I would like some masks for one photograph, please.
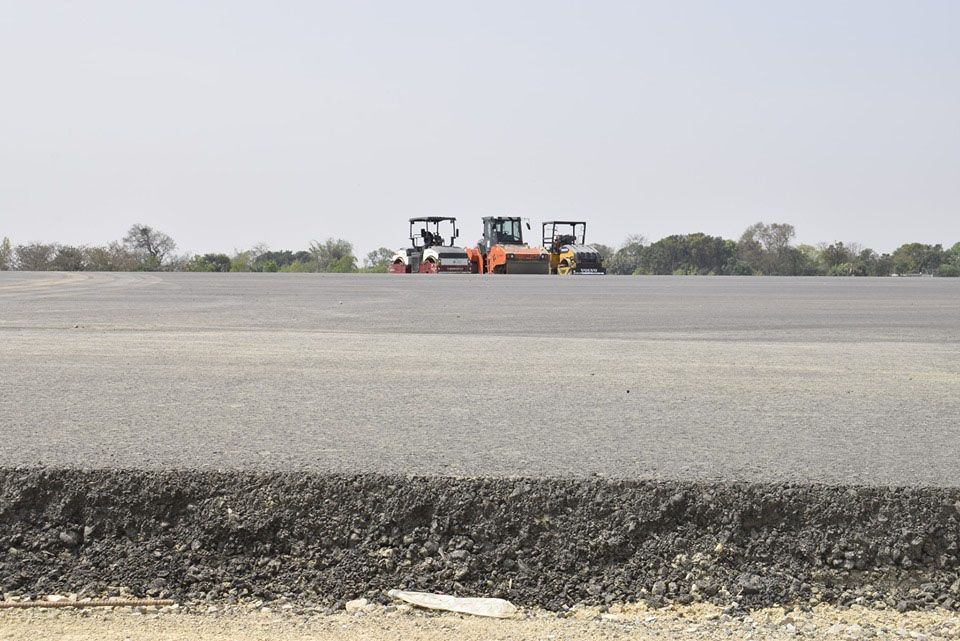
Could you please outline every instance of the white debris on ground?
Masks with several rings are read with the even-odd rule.
[[[388,596],[405,602],[411,605],[423,608],[491,618],[508,618],[514,616],[518,611],[516,607],[506,600],[497,598],[459,597],[448,595],[412,591],[390,590]]]

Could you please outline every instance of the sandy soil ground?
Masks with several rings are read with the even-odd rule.
[[[960,638],[960,619],[957,614],[944,611],[901,613],[858,608],[836,609],[823,606],[804,612],[776,608],[732,615],[713,607],[693,607],[650,610],[643,607],[612,607],[607,611],[585,608],[560,615],[539,611],[522,611],[515,619],[501,620],[422,612],[405,608],[371,606],[359,612],[330,614],[296,612],[292,609],[248,608],[225,609],[211,606],[193,609],[180,608],[97,611],[58,610],[0,611],[0,639],[15,641],[58,639],[64,641],[165,641],[201,639],[214,641],[405,640],[461,639],[465,641],[503,639],[611,641],[621,639],[838,639],[899,638],[925,640]]]

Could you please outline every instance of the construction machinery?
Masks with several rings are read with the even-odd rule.
[[[549,221],[543,223],[543,245],[549,254],[549,273],[562,275],[573,274],[605,274],[606,270],[602,263],[602,258],[599,252],[593,247],[585,243],[586,221]]]
[[[470,247],[466,249],[472,273],[513,274],[549,274],[549,256],[543,248],[529,246],[524,242],[522,227],[530,228],[530,224],[518,217],[483,217],[483,236],[476,248]]]
[[[455,217],[420,217],[409,219],[411,246],[395,253],[387,270],[392,273],[470,273],[471,267],[466,250],[455,245],[456,239],[460,236]]]

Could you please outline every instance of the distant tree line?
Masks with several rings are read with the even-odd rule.
[[[386,272],[393,253],[391,249],[381,248],[369,254],[360,266],[350,242],[340,239],[328,239],[322,242],[314,241],[304,250],[271,250],[265,245],[257,245],[249,249],[235,251],[231,254],[215,253],[178,255],[174,253],[178,245],[168,234],[146,225],[138,224],[132,226],[122,240],[99,246],[76,246],[60,244],[34,243],[13,246],[8,238],[0,240],[0,270],[45,271],[182,271],[205,272]]]
[[[642,236],[632,236],[618,249],[594,245],[603,253],[609,274],[630,274],[714,275],[851,276],[928,275],[950,277],[960,277],[960,241],[947,250],[942,246],[917,243],[903,244],[891,254],[881,254],[854,243],[837,242],[817,245],[794,245],[795,230],[792,225],[779,223],[767,224],[760,222],[748,227],[737,241],[700,233],[670,236],[648,244]]]
[[[737,241],[700,233],[672,235],[649,244],[643,236],[629,236],[619,249],[593,244],[603,255],[610,274],[840,276],[928,275],[960,278],[960,241],[946,250],[941,244],[904,243],[891,254],[881,254],[854,243],[837,242],[817,245],[794,245],[795,229],[790,224],[760,222],[748,227]],[[322,242],[313,241],[303,250],[272,250],[263,244],[228,254],[177,255],[177,244],[169,235],[147,225],[138,224],[132,226],[121,240],[101,246],[79,246],[37,243],[13,246],[8,238],[0,240],[0,270],[49,271],[160,271],[227,272],[386,272],[394,250],[382,247],[367,254],[359,265],[351,242],[330,238]]]

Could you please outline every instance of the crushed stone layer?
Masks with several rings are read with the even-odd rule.
[[[726,640],[731,639],[914,639],[919,641],[960,638],[960,619],[955,612],[940,610],[903,613],[858,607],[842,608],[819,606],[809,610],[774,608],[732,614],[713,606],[683,606],[652,610],[643,606],[614,604],[608,608],[578,608],[561,614],[530,609],[509,620],[495,620],[418,611],[400,606],[373,606],[351,613],[328,614],[299,610],[283,603],[272,606],[163,608],[117,609],[113,611],[0,611],[0,640],[21,641],[56,638],[65,641],[176,641],[198,639],[217,641],[388,641],[436,641],[443,639],[486,641],[492,639],[574,641],[608,641],[626,639]]]
[[[960,602],[960,490],[945,488],[751,484],[589,479],[466,478],[177,471],[112,470],[0,469],[0,591],[10,596],[73,592],[84,598],[117,593],[224,604],[285,599],[336,608],[360,596],[384,603],[386,591],[393,588],[508,599],[518,605],[560,611],[576,606],[642,601],[650,605],[706,603],[743,609],[783,604],[859,604],[900,610],[956,608]]]

